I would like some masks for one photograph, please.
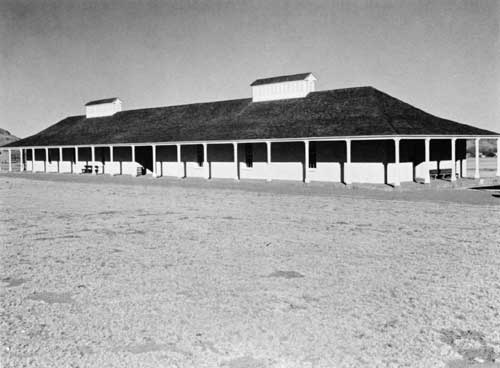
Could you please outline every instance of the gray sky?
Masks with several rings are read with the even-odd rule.
[[[84,1],[0,0],[0,82],[0,126],[21,137],[32,135],[67,116],[83,114],[83,104],[89,100],[117,96],[124,100],[124,109],[130,109],[249,97],[251,82],[256,78],[311,71],[318,77],[319,90],[370,85],[438,116],[500,132],[500,0],[455,1],[445,0],[297,1],[168,1],[94,0]]]

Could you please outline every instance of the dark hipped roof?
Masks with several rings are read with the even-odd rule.
[[[91,101],[85,104],[85,106],[97,105],[99,104],[110,103],[114,102],[119,99],[116,97],[112,97],[114,98],[109,98],[97,100]]]
[[[304,73],[291,75],[280,76],[268,78],[260,79],[258,79],[251,83],[251,86],[254,86],[267,84],[283,82],[294,81],[303,80],[308,77],[311,73],[309,71],[308,73]]]
[[[383,135],[493,135],[497,133],[439,118],[425,112],[371,87],[360,87],[344,89],[314,92],[303,98],[252,103],[252,99],[244,99],[124,111],[110,116],[95,118],[88,118],[81,116],[68,117],[35,135],[10,144],[10,146],[44,146],[156,142],[288,138]]]

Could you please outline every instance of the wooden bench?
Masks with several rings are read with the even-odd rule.
[[[82,174],[91,174],[93,173],[92,169],[92,165],[85,165],[82,170]],[[98,172],[98,167],[96,164],[94,168],[96,175]]]
[[[450,179],[452,175],[452,170],[451,168],[449,169],[433,169],[429,170],[429,174],[431,178],[436,179]]]

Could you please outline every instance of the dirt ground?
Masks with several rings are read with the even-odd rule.
[[[0,286],[1,367],[224,367],[228,368],[303,367],[500,367],[500,199],[491,192],[463,189],[473,183],[464,182],[456,187],[434,184],[426,189],[408,184],[398,191],[385,186],[352,188],[284,183],[243,183],[141,178],[110,178],[89,176],[12,174],[0,176]]]
[[[497,161],[497,157],[481,157],[480,160],[479,165],[482,177],[492,177],[496,175]],[[474,177],[475,160],[474,156],[467,158],[467,176]]]

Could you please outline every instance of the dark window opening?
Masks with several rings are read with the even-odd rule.
[[[253,148],[252,144],[245,144],[245,160],[246,166],[250,168],[253,167]]]
[[[316,142],[310,142],[309,145],[309,168],[316,168],[317,166],[317,153]]]
[[[203,165],[204,157],[203,146],[201,145],[197,145],[197,162],[200,167]]]

